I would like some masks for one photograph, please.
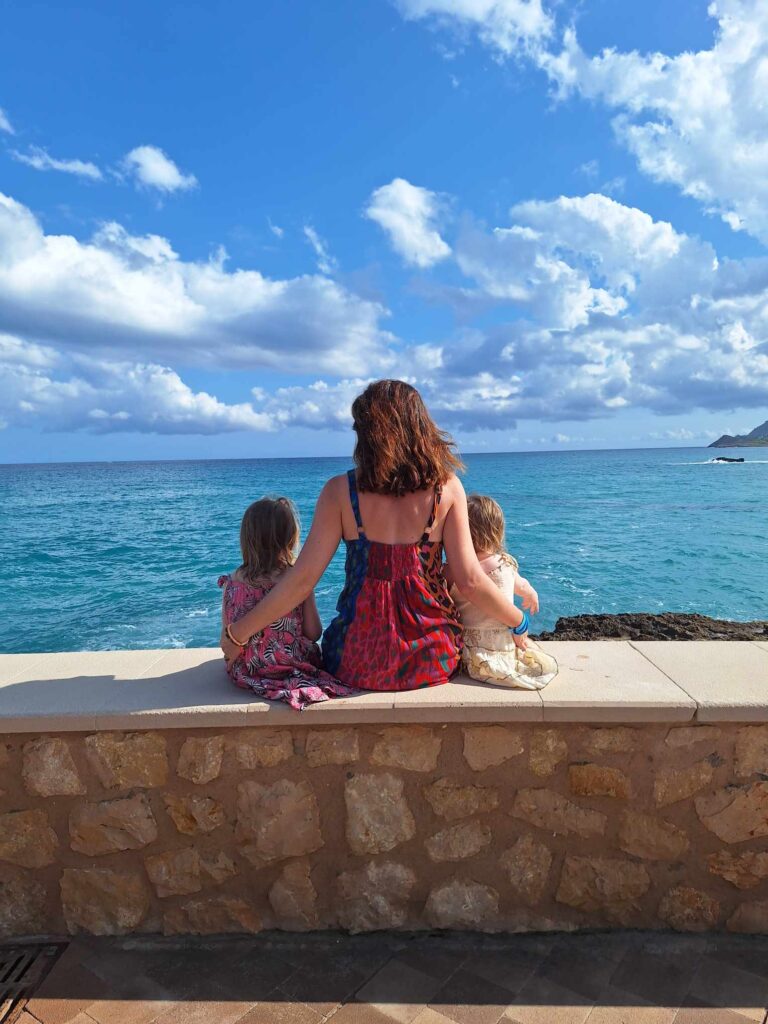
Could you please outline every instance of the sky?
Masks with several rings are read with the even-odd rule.
[[[763,0],[333,0],[223,0],[215,5],[88,0],[56,5],[31,0],[6,8],[0,44],[0,462],[337,455],[351,450],[349,406],[368,380],[402,376],[420,388],[434,416],[466,452],[701,445],[722,434],[748,431],[768,417],[768,4]]]

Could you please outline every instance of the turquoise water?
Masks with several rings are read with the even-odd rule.
[[[265,460],[0,466],[0,650],[7,652],[214,645],[219,631],[218,575],[238,565],[238,522],[247,503],[264,494],[288,494],[296,501],[306,527],[322,482],[349,467],[347,459]],[[596,452],[528,453],[467,456],[466,488],[495,495],[507,517],[509,546],[540,593],[542,609],[534,628],[551,628],[558,616],[587,612],[688,610],[731,619],[766,618],[768,448],[723,453],[745,456],[745,465],[713,465],[713,450],[688,448]],[[316,590],[323,621],[330,619],[342,578],[342,554],[337,555]]]

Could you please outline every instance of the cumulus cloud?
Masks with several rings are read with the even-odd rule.
[[[9,118],[3,108],[0,108],[0,132],[4,132],[13,135],[15,133]]]
[[[428,19],[439,25],[448,25],[468,33],[475,32],[481,41],[505,57],[539,46],[551,34],[553,27],[552,18],[544,9],[540,0],[394,0],[403,17],[410,20]]]
[[[150,145],[142,145],[133,149],[124,157],[122,167],[131,176],[139,186],[154,189],[167,194],[196,188],[198,183],[194,175],[182,173],[174,161],[158,147]]]
[[[449,256],[452,250],[437,231],[437,223],[441,213],[443,203],[439,194],[415,185],[402,178],[396,178],[391,182],[373,191],[364,213],[367,218],[377,223],[388,235],[393,248],[407,263],[422,268],[427,268]]]
[[[27,154],[13,149],[11,154],[15,160],[41,171],[58,171],[93,180],[99,181],[103,179],[103,175],[98,166],[91,162],[77,159],[58,159],[50,156],[44,148],[32,146]]]
[[[330,254],[327,243],[322,239],[314,228],[310,225],[305,225],[303,229],[304,234],[309,244],[314,251],[317,259],[317,266],[319,271],[323,274],[328,275],[334,273],[337,268],[337,263],[334,257]]]

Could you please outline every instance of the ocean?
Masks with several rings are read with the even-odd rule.
[[[218,643],[220,598],[216,577],[238,566],[238,525],[246,504],[265,494],[287,494],[297,503],[306,530],[321,483],[350,466],[350,459],[309,459],[0,465],[0,652],[16,652],[212,646]],[[532,629],[551,628],[559,616],[590,612],[681,611],[742,620],[767,617],[768,449],[722,450],[679,448],[667,449],[468,455],[465,489],[494,495],[505,510],[509,547],[540,594],[541,610]],[[324,624],[331,618],[343,576],[343,550],[339,551],[315,591]],[[714,464],[713,455],[744,456],[744,465]]]

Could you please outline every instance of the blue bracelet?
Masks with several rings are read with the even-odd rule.
[[[523,618],[520,624],[516,627],[509,627],[511,632],[515,635],[521,635],[527,632],[529,628],[529,618],[527,613],[523,610]]]

